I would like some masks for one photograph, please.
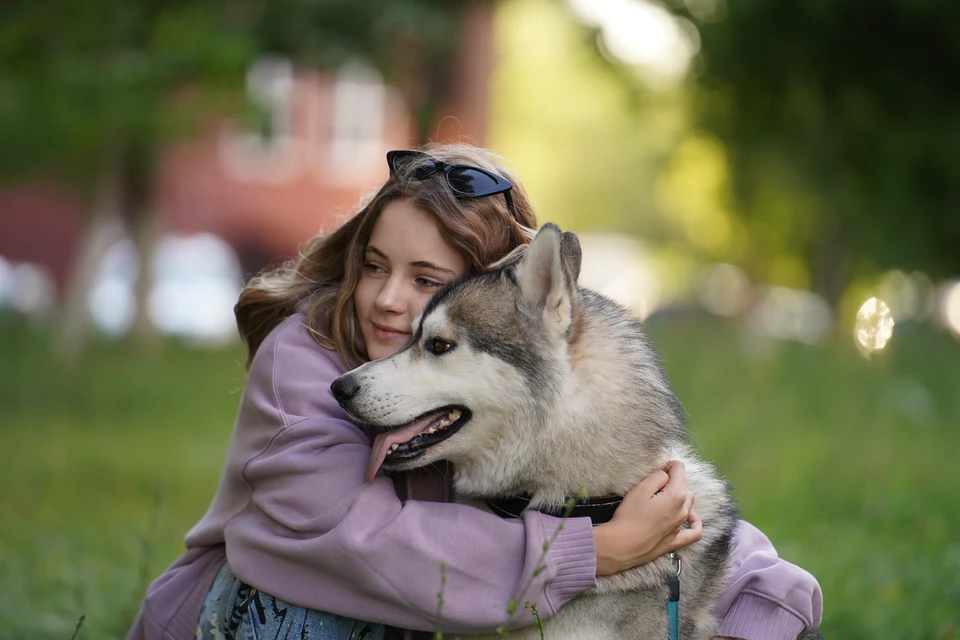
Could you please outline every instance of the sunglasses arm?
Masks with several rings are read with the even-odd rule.
[[[508,209],[516,221],[517,219],[517,215],[515,209],[510,189],[504,192],[504,195]]]

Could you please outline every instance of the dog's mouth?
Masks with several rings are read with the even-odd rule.
[[[423,414],[407,424],[390,428],[376,437],[374,441],[367,476],[368,481],[372,481],[380,467],[385,465],[390,466],[411,461],[425,454],[427,449],[451,437],[471,419],[472,413],[465,407],[452,405],[435,409]]]

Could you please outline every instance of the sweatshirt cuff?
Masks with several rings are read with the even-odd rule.
[[[546,587],[545,598],[553,613],[570,600],[584,591],[596,586],[596,554],[591,519],[578,517],[567,519],[551,545],[547,560],[553,569],[553,578]],[[549,539],[553,534],[558,520],[551,518],[543,518],[541,522],[545,539]]]
[[[792,640],[804,629],[805,623],[800,617],[767,598],[743,591],[734,601],[720,622],[718,636],[737,638],[748,640]]]

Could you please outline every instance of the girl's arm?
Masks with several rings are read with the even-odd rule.
[[[371,446],[366,435],[347,419],[328,387],[345,369],[335,354],[318,346],[303,327],[303,315],[295,315],[276,328],[260,347],[252,365],[217,498],[203,521],[187,537],[188,546],[214,543],[222,529],[229,565],[239,579],[276,597],[304,607],[411,629],[430,630],[436,628],[441,572],[446,576],[441,614],[443,630],[464,633],[491,632],[506,621],[509,600],[520,598],[514,626],[529,624],[522,602],[535,601],[542,617],[552,616],[563,603],[595,584],[596,560],[593,533],[588,518],[570,519],[559,532],[559,519],[531,512],[519,520],[506,520],[466,505],[400,501],[390,480],[381,477],[369,484],[364,477]],[[544,542],[556,535],[548,553],[543,553]]]
[[[768,538],[754,526],[741,520],[734,531],[733,543],[734,547],[728,584],[715,609],[715,614],[720,622],[719,636],[725,638],[741,638],[747,640],[793,640],[802,630],[819,626],[822,615],[822,595],[819,584],[809,572],[780,558]]]

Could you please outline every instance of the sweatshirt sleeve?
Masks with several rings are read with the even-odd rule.
[[[590,521],[584,518],[571,519],[558,531],[559,520],[539,513],[526,513],[522,520],[506,520],[467,505],[411,501],[401,502],[390,479],[380,477],[368,484],[363,475],[371,452],[369,438],[347,418],[331,394],[329,384],[344,371],[338,356],[313,342],[302,323],[302,316],[295,316],[279,326],[261,346],[252,365],[228,458],[239,456],[245,461],[229,460],[240,468],[250,497],[245,506],[228,520],[223,531],[229,566],[241,580],[276,597],[304,607],[405,628],[469,633],[492,632],[507,619],[507,604],[513,597],[536,602],[543,618],[554,614],[560,606],[595,583],[595,552]],[[253,431],[251,451],[236,445],[242,430]],[[442,568],[445,578],[439,625],[436,620]],[[512,626],[529,624],[521,605]],[[544,559],[544,542],[557,535]]]
[[[780,558],[769,539],[754,526],[741,520],[734,531],[731,570],[726,588],[715,608],[715,616],[721,621],[718,636],[756,640],[793,640],[803,629],[819,626],[822,615],[822,594],[819,584],[809,572]]]

